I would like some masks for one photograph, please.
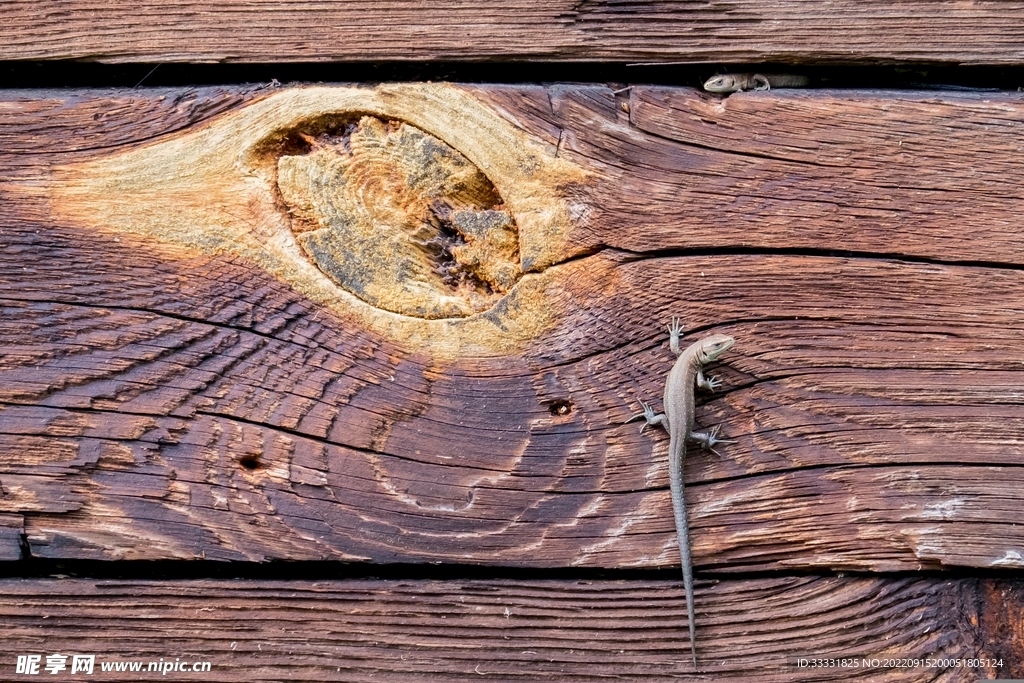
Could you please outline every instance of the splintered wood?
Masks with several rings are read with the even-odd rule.
[[[0,151],[0,344],[0,553],[3,557],[451,562],[526,567],[675,567],[678,559],[667,481],[667,436],[624,424],[644,400],[660,397],[672,358],[663,347],[666,322],[680,316],[690,333],[723,332],[738,340],[718,374],[725,386],[697,407],[699,426],[722,425],[723,456],[694,451],[685,466],[695,567],[700,571],[998,569],[1023,567],[1024,425],[1024,237],[1014,218],[1024,213],[1021,95],[786,92],[715,97],[687,88],[420,86],[373,89],[294,88],[276,92],[209,89],[172,101],[163,93],[9,96],[0,103]],[[354,278],[376,265],[380,279],[363,288]],[[405,296],[428,289],[432,304]]]

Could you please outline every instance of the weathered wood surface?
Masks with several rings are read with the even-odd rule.
[[[171,583],[80,580],[5,580],[0,583],[0,619],[4,648],[0,668],[13,673],[16,654],[76,654],[96,654],[94,679],[139,680],[139,674],[99,672],[103,663],[164,661],[211,662],[209,674],[167,672],[164,680],[379,680],[530,680],[577,681],[604,678],[655,680],[691,679],[789,681],[972,681],[992,677],[1021,677],[1020,643],[1006,637],[1004,616],[1019,623],[1024,609],[1019,582],[966,579],[791,577],[697,584],[702,672],[695,672],[689,656],[682,585],[663,581],[249,581],[184,581]],[[883,667],[886,659],[987,659],[982,665]],[[858,668],[799,668],[798,657],[849,657]],[[878,660],[882,667],[860,667],[863,660]]]
[[[497,60],[745,62],[869,61],[949,62],[956,64],[1024,64],[1024,6],[1019,2],[943,2],[929,3],[843,0],[825,6],[792,0],[688,3],[675,0],[612,2],[608,0],[491,3],[474,0],[444,3],[402,0],[321,3],[299,0],[264,2],[226,2],[130,3],[123,0],[99,3],[13,0],[4,3],[5,22],[0,30],[0,59],[81,59],[114,62],[266,62],[410,60]]]
[[[591,174],[570,188],[577,206],[563,261],[524,276],[516,304],[496,312],[492,351],[444,357],[427,321],[416,345],[311,298],[304,288],[227,249],[209,251],[159,232],[159,240],[89,218],[64,192],[70,168],[110,168],[125,152],[145,160],[194,133],[225,126],[276,92],[8,93],[0,104],[0,308],[0,472],[3,554],[64,558],[338,559],[546,566],[672,566],[678,562],[667,486],[666,435],[623,424],[643,400],[658,400],[673,357],[664,345],[666,320],[680,315],[692,332],[725,331],[739,340],[718,372],[726,389],[698,407],[698,420],[737,440],[718,455],[691,453],[686,468],[695,564],[702,570],[836,569],[909,570],[953,565],[1006,568],[1024,565],[1023,471],[1024,294],[1020,127],[1024,121],[1024,96],[829,92],[711,97],[683,89],[636,88],[617,95],[601,87],[467,87],[451,89],[496,113],[533,145]],[[199,186],[194,204],[215,203],[229,227],[258,219],[253,198],[213,186]],[[151,190],[103,194],[89,210],[128,206],[141,212],[167,189],[157,182]],[[536,335],[505,340],[527,309],[544,312]],[[446,139],[472,158],[473,130]],[[167,184],[203,174],[166,167]]]

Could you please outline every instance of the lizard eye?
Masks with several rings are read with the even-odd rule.
[[[704,353],[705,357],[708,361],[716,359],[726,351],[733,345],[734,340],[730,338],[718,340],[712,342],[705,348]]]

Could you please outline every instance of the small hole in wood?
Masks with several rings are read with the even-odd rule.
[[[254,470],[260,467],[260,462],[258,456],[254,455],[246,455],[239,459],[239,463],[245,468],[249,470]]]
[[[568,415],[572,410],[573,406],[571,401],[567,400],[560,400],[552,401],[549,406],[549,410],[553,415],[560,416]]]

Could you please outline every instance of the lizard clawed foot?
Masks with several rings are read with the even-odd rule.
[[[643,409],[642,413],[635,414],[628,419],[625,424],[627,424],[641,418],[645,418],[645,424],[641,426],[640,432],[642,435],[643,431],[650,422],[650,418],[654,416],[654,412],[650,405],[641,401],[640,404]]]
[[[722,385],[722,381],[716,377],[705,375],[701,372],[698,372],[697,381],[697,386],[702,389],[709,391],[717,391]]]
[[[689,436],[690,440],[697,443],[705,450],[709,450],[717,456],[722,457],[714,448],[715,445],[722,443],[735,443],[735,440],[722,439],[716,438],[720,429],[720,424],[705,432],[692,432]]]
[[[721,428],[721,425],[717,425],[709,430],[708,435],[709,436],[708,445],[709,447],[719,443],[736,443],[735,440],[722,439],[718,439],[717,436]]]
[[[643,408],[643,412],[632,416],[626,423],[628,423],[641,418],[645,418],[645,424],[641,426],[640,433],[642,434],[646,426],[663,424],[664,418],[664,414],[656,414],[650,405],[641,401],[640,404]]]
[[[673,316],[671,323],[668,327],[669,337],[669,344],[671,351],[677,356],[681,355],[682,351],[679,345],[679,340],[683,333],[683,326],[679,318]]]

